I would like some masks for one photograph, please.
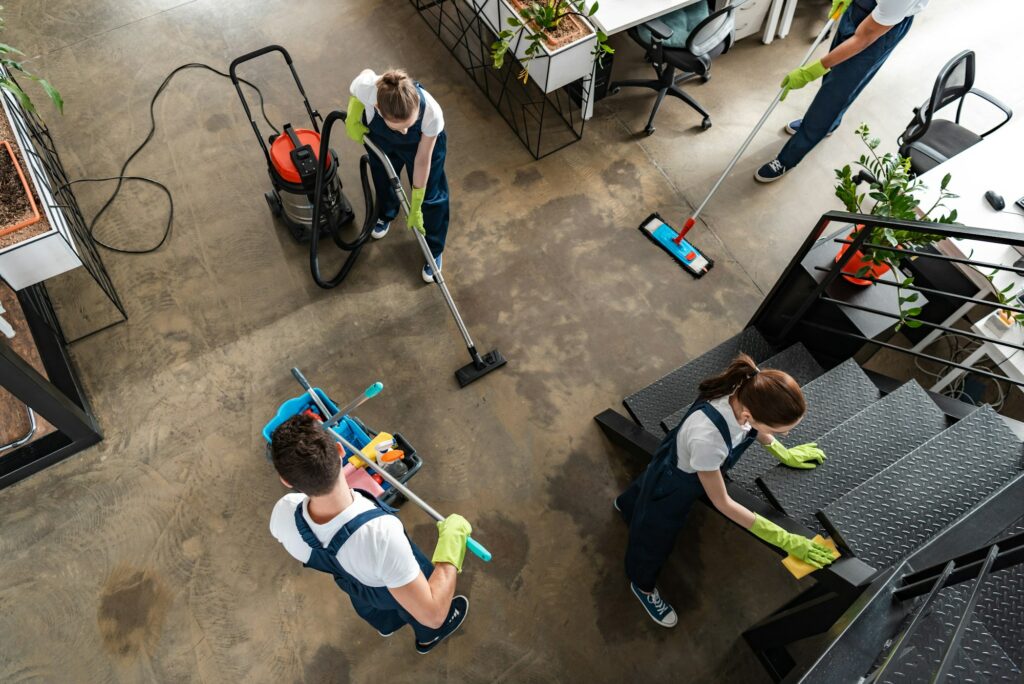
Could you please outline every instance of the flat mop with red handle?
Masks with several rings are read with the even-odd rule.
[[[686,220],[682,229],[677,231],[667,224],[657,213],[653,213],[640,224],[639,230],[668,253],[686,270],[696,278],[702,277],[715,263],[701,252],[690,242],[684,238],[693,227],[704,208],[714,195],[783,97],[787,89],[782,86],[767,109],[728,164],[722,174],[693,214]],[[842,13],[840,8],[830,17],[801,62],[801,66],[806,64]]]

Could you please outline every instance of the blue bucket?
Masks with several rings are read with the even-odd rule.
[[[311,408],[315,413],[320,414],[309,394],[304,393],[281,404],[274,418],[263,427],[262,434],[268,445],[271,441],[273,431],[286,420]],[[353,445],[360,449],[366,446],[371,440],[364,430],[346,414],[333,429]],[[337,405],[319,388],[313,389],[327,408],[334,414],[338,411]],[[350,454],[346,451],[345,460],[346,464]]]

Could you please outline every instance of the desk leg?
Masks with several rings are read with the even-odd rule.
[[[974,303],[964,303],[940,324],[944,327],[951,327],[974,308]],[[912,347],[910,351],[917,353],[921,352],[928,346],[942,335],[945,331],[938,329],[933,329],[918,343]]]
[[[585,121],[592,119],[594,104],[597,64],[595,59],[590,75],[583,78],[582,89],[583,93],[582,112],[582,116]]]
[[[968,371],[958,368],[954,368],[938,382],[930,388],[930,391],[938,393]],[[982,345],[963,361],[960,365],[971,366],[983,356],[987,353],[986,349],[987,343]]]

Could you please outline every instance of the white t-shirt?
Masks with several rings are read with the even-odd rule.
[[[742,425],[738,423],[729,402],[729,395],[709,401],[710,405],[722,415],[730,432],[732,443],[727,447],[719,430],[702,411],[696,411],[687,418],[677,434],[678,467],[685,472],[710,471],[718,470],[727,458],[730,450],[746,438],[751,427],[749,423]]]
[[[928,3],[928,0],[877,0],[877,4],[872,13],[872,18],[878,23],[885,26],[892,26],[897,24],[907,17],[914,15],[923,10]]]
[[[375,106],[377,102],[377,81],[380,76],[370,69],[364,69],[353,81],[350,87],[350,93],[361,101],[365,107],[367,124],[371,121],[376,114]],[[444,129],[443,113],[438,103],[426,90],[422,89],[425,102],[424,112],[421,128],[423,134],[430,137],[435,137]]]
[[[337,558],[343,569],[364,585],[374,587],[398,588],[412,582],[421,571],[401,522],[395,515],[384,515],[362,525],[339,549]],[[312,550],[299,533],[295,520],[295,509],[301,505],[305,520],[324,547],[344,525],[361,513],[374,509],[375,505],[358,492],[352,491],[354,502],[333,519],[322,525],[313,522],[307,511],[308,496],[300,493],[290,493],[281,498],[274,507],[270,522],[270,532],[293,557],[304,563],[310,559]]]

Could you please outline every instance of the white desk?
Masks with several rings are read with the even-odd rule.
[[[610,36],[628,29],[681,8],[705,0],[599,0],[599,7],[597,13],[589,19],[605,33]]]
[[[1021,210],[1012,203],[1024,194],[1024,162],[1021,157],[1024,146],[1024,120],[1015,118],[979,143],[919,177],[930,187],[917,195],[925,208],[929,208],[937,196],[939,184],[946,173],[953,175],[948,188],[960,196],[946,202],[948,208],[957,208],[958,222],[968,226],[1018,232],[1024,235],[1024,217],[1010,212]],[[940,251],[949,255],[1009,266],[1022,257],[1013,247],[966,239],[952,239],[939,244]],[[1001,347],[990,353],[996,345],[985,343],[979,352],[1006,366],[1003,370],[1009,377],[1024,376],[1024,354],[1013,354]],[[961,271],[978,286],[978,297],[990,293],[992,289],[985,277],[990,271],[958,265]],[[997,271],[993,283],[1000,289],[1013,283],[1012,293],[1024,289],[1024,276],[1005,271]],[[993,190],[1002,195],[1006,203],[1006,211],[996,213],[983,198],[986,190]],[[948,327],[968,313],[974,306],[968,303],[956,310],[943,324]],[[919,352],[942,334],[942,330],[934,330],[912,349]],[[931,389],[944,387],[963,372],[955,369]],[[1023,332],[1017,327],[1006,334],[1006,341],[1021,343],[1012,336]],[[975,333],[992,336],[991,331],[976,326]]]

